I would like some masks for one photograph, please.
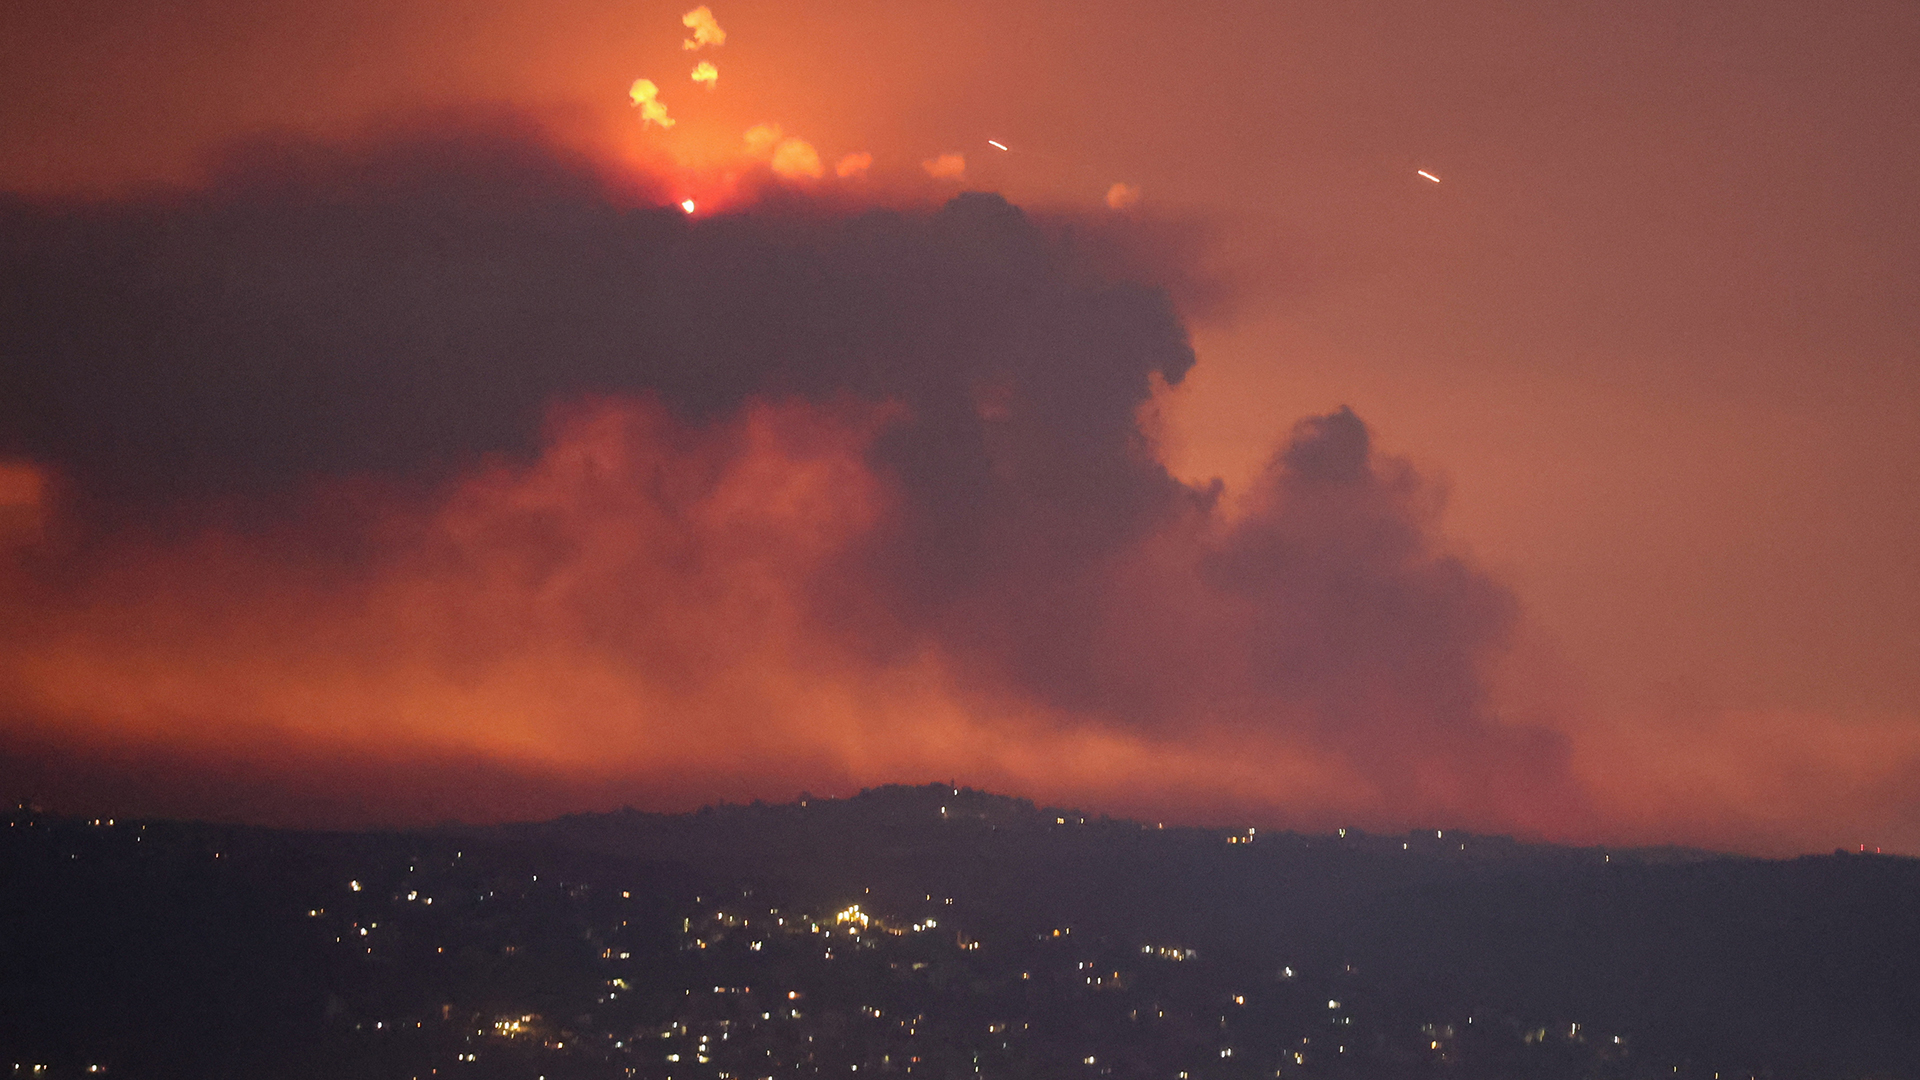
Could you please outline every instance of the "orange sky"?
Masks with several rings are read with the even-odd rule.
[[[870,151],[872,185],[928,184],[921,162],[964,151],[968,185],[1003,191],[1018,203],[1097,212],[1116,181],[1143,192],[1138,211],[1200,235],[1227,294],[1189,313],[1199,365],[1162,403],[1161,455],[1178,476],[1247,492],[1296,419],[1350,404],[1390,451],[1448,485],[1444,535],[1513,590],[1523,613],[1498,691],[1562,735],[1597,808],[1577,822],[1490,809],[1470,823],[1601,839],[1690,841],[1772,852],[1861,844],[1920,849],[1920,510],[1920,190],[1920,89],[1908,75],[1920,28],[1910,4],[1616,4],[1519,11],[1508,5],[1381,3],[1286,9],[1267,4],[729,3],[715,7],[729,40],[697,56],[682,49],[681,6],[587,2],[29,3],[0,11],[0,188],[45,195],[191,181],[211,144],[271,128],[342,137],[383,116],[482,101],[534,108],[578,143],[631,160],[700,166],[666,175],[705,199],[751,125],[776,123],[832,162]],[[883,672],[838,670],[760,693],[755,702],[859,698],[834,716],[954,712],[910,752],[843,720],[796,725],[735,768],[656,756],[630,768],[669,803],[955,774],[997,788],[1118,808],[1323,826],[1342,813],[1406,825],[1296,746],[1275,747],[1261,768],[1219,781],[1235,753],[1194,743],[1172,752],[1108,734],[1066,749],[991,732],[1021,712],[941,688],[941,657]],[[210,696],[231,703],[220,730],[277,731],[318,722],[288,702],[255,701],[128,639],[59,662],[99,664],[89,696],[11,723],[25,746],[145,739],[190,755],[220,754],[185,734]],[[533,765],[604,793],[608,758],[554,749],[554,731],[577,743],[657,690],[585,686],[578,705],[519,709],[538,736],[433,723],[408,752],[526,763],[513,738],[543,745]],[[294,630],[253,631],[241,606],[207,616],[213,636],[259,642],[237,677],[301,694],[285,668]],[[204,537],[149,551],[156,590],[219,561]],[[0,475],[7,535],[36,527],[38,496],[19,465]],[[639,76],[656,80],[677,126],[643,131],[625,95]],[[372,667],[359,684],[312,695],[365,694],[370,712],[399,707]],[[686,78],[697,57],[720,69],[711,94]],[[461,698],[388,672],[447,711]],[[395,630],[371,600],[361,630]],[[813,670],[786,654],[768,673]],[[661,769],[716,777],[671,785]],[[1474,817],[1461,804],[1418,809]]]

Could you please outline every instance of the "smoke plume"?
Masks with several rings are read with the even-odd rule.
[[[0,722],[15,740],[141,739],[193,758],[266,741],[329,760],[360,751],[385,763],[455,758],[554,778],[568,790],[769,794],[940,774],[1052,797],[1320,822],[1334,815],[1547,829],[1583,812],[1556,737],[1497,714],[1486,684],[1516,617],[1508,593],[1437,541],[1438,496],[1407,464],[1377,454],[1363,420],[1343,409],[1301,421],[1234,515],[1220,490],[1180,483],[1156,460],[1136,418],[1158,385],[1179,384],[1195,360],[1166,290],[1113,271],[995,195],[964,193],[935,211],[755,209],[704,219],[628,203],[595,171],[528,140],[473,134],[280,160],[179,197],[79,206],[10,205],[0,211],[0,349],[11,359],[0,392],[0,500],[54,522],[20,530],[0,584],[0,617],[25,631],[0,644]]]

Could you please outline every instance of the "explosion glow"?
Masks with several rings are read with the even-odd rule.
[[[823,167],[817,152],[811,144],[799,138],[789,137],[781,140],[774,146],[770,160],[770,167],[777,176],[792,179],[821,177]]]
[[[726,43],[727,35],[718,23],[712,11],[704,4],[684,14],[681,23],[691,31],[692,36],[683,42],[683,49],[691,51],[708,46],[718,47]]]
[[[1920,685],[1912,660],[1920,497],[1905,33],[1893,6],[1727,22],[1713,65],[1666,22],[1596,8],[1502,16],[1389,4],[1420,28],[1400,39],[1338,6],[1227,4],[1233,34],[1194,34],[1189,11],[1131,8],[1098,35],[1045,5],[761,6],[644,13],[600,0],[504,1],[477,22],[410,0],[375,34],[365,5],[281,5],[241,30],[217,4],[129,5],[76,24],[51,0],[17,0],[0,125],[0,661],[0,769],[17,790],[280,820],[433,820],[788,795],[937,777],[1155,818],[1391,828],[1415,823],[1753,850],[1920,849]],[[1406,160],[1474,163],[1444,199],[1404,184]]]
[[[629,96],[632,103],[640,112],[643,124],[656,125],[663,129],[668,129],[674,126],[675,121],[669,116],[665,106],[658,101],[659,88],[649,79],[642,78],[634,81],[630,87]]]
[[[873,156],[870,152],[855,152],[843,156],[836,165],[835,170],[836,176],[843,179],[864,176],[872,166]]]
[[[922,167],[928,176],[937,179],[962,179],[966,174],[966,160],[964,154],[957,152],[944,152],[922,162]]]

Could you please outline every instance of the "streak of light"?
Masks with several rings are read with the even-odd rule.
[[[1436,183],[1441,182],[1440,178],[1425,170],[1417,170],[1418,175]]]
[[[1003,144],[995,140],[991,139],[987,140],[988,144],[997,148],[1003,151],[1007,151],[1010,149]]]

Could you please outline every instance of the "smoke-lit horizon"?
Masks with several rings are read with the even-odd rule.
[[[1571,9],[1370,7],[995,5],[648,8],[596,0],[500,0],[463,14],[411,0],[86,9],[25,0],[0,15],[0,316],[0,783],[109,815],[142,806],[245,820],[363,822],[523,816],[628,802],[664,808],[933,778],[1152,818],[1305,827],[1469,827],[1564,839],[1686,843],[1753,851],[1919,850],[1913,401],[1911,12],[1893,5]]]
[[[1137,416],[1194,364],[1185,329],[1163,288],[1114,276],[1067,233],[1049,236],[999,196],[965,193],[926,211],[755,210],[693,220],[676,208],[624,208],[580,164],[516,134],[365,147],[299,179],[300,149],[181,199],[10,211],[5,349],[22,357],[2,420],[15,464],[49,476],[38,533],[15,538],[5,701],[15,723],[88,741],[124,735],[206,763],[179,776],[191,786],[281,740],[289,758],[470,759],[488,767],[694,794],[673,776],[728,775],[725,789],[770,793],[956,774],[1027,795],[1069,794],[1125,805],[1224,803],[1279,819],[1441,820],[1544,834],[1592,827],[1561,737],[1495,713],[1485,681],[1515,618],[1509,595],[1438,540],[1436,498],[1407,464],[1375,455],[1365,423],[1345,408],[1282,433],[1271,472],[1229,517],[1219,488],[1182,484],[1155,459]],[[411,814],[378,783],[363,780],[368,819]],[[465,783],[424,770],[416,786]]]

